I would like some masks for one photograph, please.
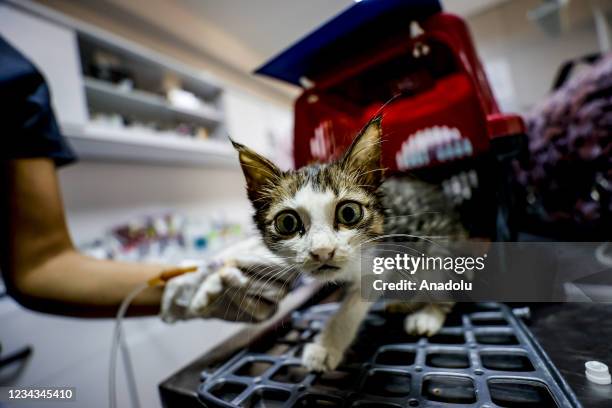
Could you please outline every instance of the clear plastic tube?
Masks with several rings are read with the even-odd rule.
[[[132,301],[144,290],[150,286],[146,282],[137,287],[125,297],[118,310],[116,317],[111,346],[108,381],[109,403],[109,408],[117,408],[116,374],[118,354],[119,348],[122,342],[123,335],[122,328],[122,321]],[[124,359],[128,356],[124,354]]]

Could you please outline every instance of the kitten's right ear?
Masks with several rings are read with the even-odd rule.
[[[281,170],[270,161],[247,147],[230,139],[239,156],[240,163],[247,183],[247,189],[250,200],[255,204],[257,199],[261,197],[263,191],[263,187],[270,182],[273,183],[280,178],[282,174]]]

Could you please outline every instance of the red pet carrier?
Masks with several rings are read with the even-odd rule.
[[[457,204],[472,234],[497,239],[510,239],[512,235],[508,227],[511,203],[506,162],[521,151],[523,144],[524,124],[519,116],[500,112],[474,47],[467,26],[459,17],[441,12],[438,1],[365,0],[355,5],[318,29],[256,71],[303,87],[304,91],[295,103],[294,155],[296,167],[330,160],[342,154],[358,131],[374,116],[382,114],[383,146],[383,164],[390,173],[407,173],[440,185]]]

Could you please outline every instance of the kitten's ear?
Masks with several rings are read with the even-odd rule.
[[[381,139],[382,135],[381,126],[381,116],[377,116],[368,123],[364,128],[356,137],[341,160],[341,165],[344,170],[353,172],[358,175],[360,182],[375,189],[379,186],[383,179],[384,171],[381,161]]]
[[[268,182],[275,182],[282,174],[281,170],[270,161],[249,148],[230,139],[234,148],[238,153],[241,166],[246,179],[248,195],[253,204],[256,204],[256,200],[262,196],[263,188]]]

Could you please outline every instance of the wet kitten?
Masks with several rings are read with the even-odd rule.
[[[380,118],[376,118],[357,136],[342,158],[329,164],[311,165],[295,171],[281,171],[273,163],[244,146],[234,142],[246,180],[248,196],[255,210],[254,220],[267,247],[302,272],[322,281],[341,281],[350,283],[346,295],[338,311],[329,321],[315,342],[307,345],[303,353],[303,364],[312,371],[334,370],[354,338],[370,304],[361,299],[359,287],[360,275],[359,253],[361,245],[387,234],[441,235],[448,236],[462,234],[461,226],[439,191],[429,185],[405,178],[390,178],[384,181],[384,171],[381,165],[381,133]],[[448,310],[447,306],[431,304],[406,317],[405,328],[411,333],[432,335],[441,328]]]

